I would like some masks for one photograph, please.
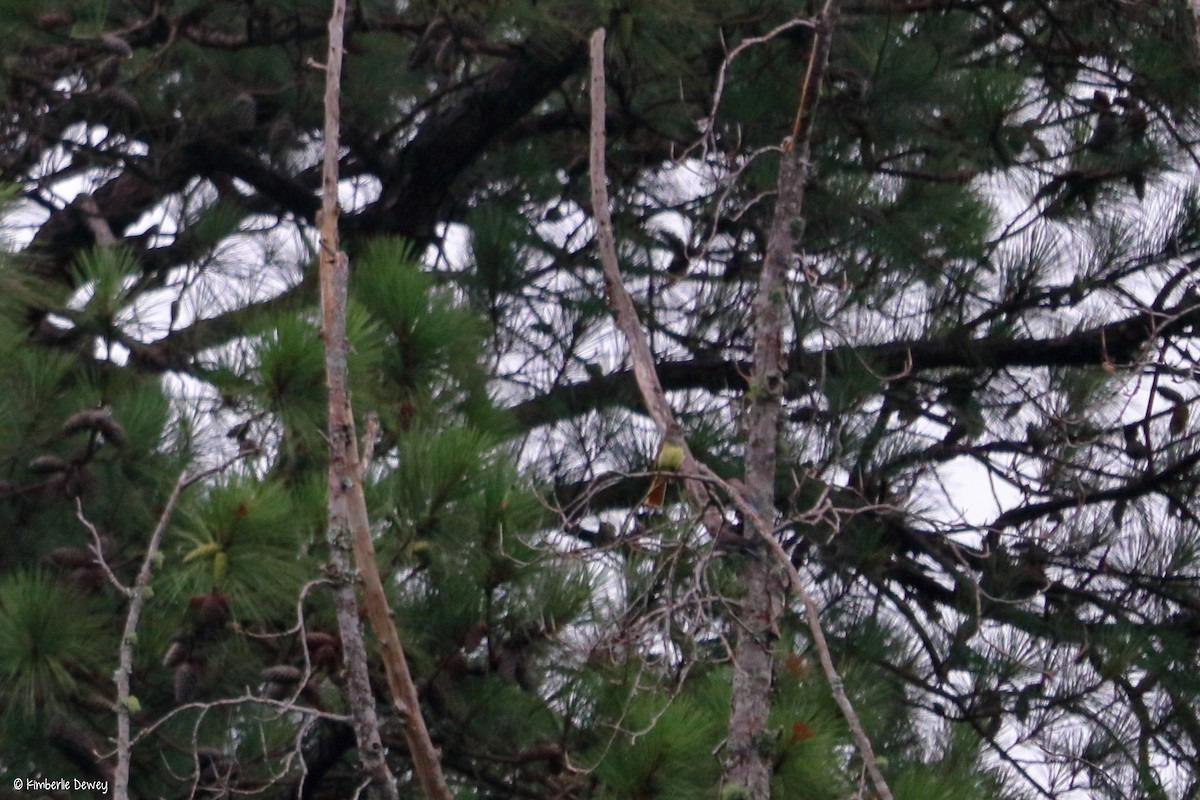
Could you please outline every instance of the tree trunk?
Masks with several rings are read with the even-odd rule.
[[[776,460],[786,361],[782,352],[787,296],[786,282],[795,257],[796,239],[803,222],[803,200],[808,171],[809,136],[823,71],[829,52],[829,20],[831,3],[827,3],[812,37],[808,67],[804,79],[792,136],[782,146],[775,206],[767,241],[766,252],[754,305],[755,338],[747,420],[748,439],[745,454],[745,484],[752,504],[768,523],[774,523]],[[779,562],[749,558],[741,576],[746,593],[737,622],[731,693],[731,709],[723,780],[728,788],[743,787],[746,800],[769,800],[773,754],[767,729],[772,683],[772,654],[783,606],[784,581]]]
[[[378,640],[390,692],[401,722],[418,783],[430,800],[450,800],[441,765],[423,719],[417,693],[387,601],[376,562],[362,481],[362,471],[348,386],[346,323],[346,299],[348,287],[348,258],[339,250],[337,193],[340,122],[340,88],[345,0],[335,0],[329,24],[329,45],[326,72],[325,119],[320,230],[320,273],[322,321],[329,400],[328,541],[341,580],[334,590],[347,672],[347,688],[361,761],[379,798],[398,798],[396,782],[386,763],[369,677],[366,647],[359,617],[354,578],[362,579],[366,616]],[[354,559],[349,559],[349,544],[353,543]]]

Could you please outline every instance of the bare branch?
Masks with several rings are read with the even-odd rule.
[[[800,18],[796,18],[781,24],[761,36],[750,37],[741,41],[727,53],[719,69],[708,120],[709,132],[715,123],[719,110],[728,71],[734,59],[749,47],[770,41],[787,31],[799,27],[814,28],[816,24],[813,20]]]
[[[191,476],[186,469],[179,475],[147,545],[146,552],[133,587],[128,593],[130,601],[119,649],[119,665],[115,675],[117,690],[116,706],[118,727],[117,748],[118,763],[114,778],[114,797],[118,800],[128,800],[128,790],[131,758],[130,715],[140,707],[137,699],[130,692],[130,682],[133,666],[133,652],[141,613],[149,594],[149,584],[163,535],[183,491],[194,483],[214,474],[222,472],[243,456],[239,455],[219,465]],[[82,518],[81,506],[79,512]]]
[[[631,297],[623,284],[618,263],[607,188],[605,115],[606,111],[604,61],[605,30],[601,27],[591,37],[591,75],[590,82],[591,120],[589,158],[591,182],[592,211],[597,227],[597,241],[607,291],[616,319],[630,352],[636,382],[648,411],[663,434],[674,419],[654,367],[654,360]]]
[[[91,548],[98,565],[111,585],[128,598],[133,595],[133,590],[121,583],[109,566],[103,554],[103,541],[98,530],[87,518],[84,513],[81,498],[75,497],[77,519],[89,530],[93,541]]]
[[[755,735],[765,728],[771,669],[769,648],[754,644],[766,640],[759,627],[772,628],[783,607],[774,588],[776,570],[781,568],[793,590],[799,594],[831,689],[850,726],[878,794],[886,800],[892,798],[873,755],[872,747],[845,693],[820,626],[819,612],[767,521],[756,509],[772,508],[776,442],[785,362],[782,350],[782,288],[794,248],[792,226],[800,221],[809,146],[808,137],[824,68],[828,61],[833,2],[828,0],[818,23],[793,130],[782,151],[777,205],[756,306],[755,372],[751,381],[757,402],[752,408],[747,459],[747,482],[758,491],[726,483],[704,466],[696,462],[684,442],[685,457],[681,471],[689,476],[688,492],[693,501],[702,505],[707,492],[698,476],[720,483],[759,537],[767,542],[775,557],[774,566],[752,560],[748,569],[762,573],[751,576],[747,605],[754,605],[755,628],[738,639],[748,644],[749,662],[735,658],[734,712],[731,718],[731,739],[736,728],[744,734],[741,759],[736,756],[726,778],[748,786],[753,798],[769,796],[769,772],[764,758],[756,756]],[[589,156],[593,216],[597,226],[597,241],[610,304],[629,349],[635,380],[646,408],[664,435],[674,421],[642,326],[620,275],[607,191],[605,118],[604,29],[599,29],[591,36],[591,130]],[[721,522],[717,510],[705,514],[704,524],[716,535]],[[743,699],[748,701],[744,718],[738,718],[739,680],[745,680]]]
[[[347,671],[347,688],[352,708],[360,758],[379,796],[392,800],[399,797],[394,777],[386,762],[369,678],[366,649],[351,574],[349,551],[351,545],[363,591],[363,601],[367,618],[377,638],[390,692],[404,732],[417,780],[430,800],[451,800],[436,749],[433,745],[420,710],[419,699],[378,571],[362,481],[365,464],[360,458],[348,387],[346,300],[349,263],[347,255],[339,250],[337,193],[340,120],[340,82],[343,53],[344,0],[336,0],[329,24],[329,48],[326,63],[325,119],[319,259],[322,324],[328,392],[328,539],[334,566],[341,574],[334,591]]]

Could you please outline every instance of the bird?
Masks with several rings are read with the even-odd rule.
[[[1120,121],[1123,135],[1127,136],[1129,140],[1135,144],[1141,143],[1144,139],[1149,122],[1146,112],[1133,97],[1120,97],[1113,103],[1122,109]]]
[[[662,506],[669,478],[665,473],[676,472],[682,467],[686,454],[686,445],[682,427],[676,422],[672,421],[667,427],[659,446],[654,464],[655,472],[643,504],[654,509]]]
[[[1113,103],[1122,109],[1119,122],[1121,135],[1129,146],[1128,167],[1124,175],[1140,201],[1145,198],[1146,175],[1150,154],[1146,145],[1146,133],[1149,123],[1145,110],[1132,97],[1120,97]]]
[[[1101,90],[1096,90],[1087,106],[1097,116],[1091,135],[1077,152],[1077,156],[1067,170],[1051,179],[1037,194],[1035,199],[1054,197],[1046,209],[1046,216],[1051,217],[1061,216],[1081,201],[1090,210],[1095,203],[1100,186],[1113,170],[1106,158],[1124,137],[1122,120],[1109,94]]]
[[[1101,90],[1096,90],[1088,105],[1091,110],[1096,113],[1096,122],[1091,136],[1085,144],[1085,148],[1094,152],[1105,152],[1111,149],[1121,136],[1123,127],[1121,118],[1117,114],[1114,104],[1109,95]]]

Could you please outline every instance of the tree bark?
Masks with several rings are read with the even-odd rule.
[[[113,779],[113,796],[119,800],[128,800],[133,740],[131,736],[131,715],[138,710],[139,703],[131,688],[134,650],[137,638],[140,616],[150,595],[150,580],[158,558],[162,539],[183,491],[198,481],[223,471],[242,456],[240,455],[220,466],[191,475],[185,470],[178,478],[152,533],[138,573],[132,588],[121,585],[105,563],[104,569],[110,582],[130,601],[119,649],[119,665],[114,675],[117,691],[117,762]],[[102,561],[102,555],[99,534],[93,525],[84,517],[82,503],[77,500],[77,517],[93,533],[96,557]]]
[[[337,195],[340,118],[340,88],[345,0],[335,0],[329,24],[329,50],[326,64],[325,121],[320,228],[320,285],[322,322],[329,401],[328,537],[333,563],[342,579],[335,588],[335,600],[347,672],[347,686],[360,759],[378,797],[399,800],[396,782],[386,763],[368,671],[366,646],[359,619],[348,547],[352,546],[359,576],[363,584],[365,612],[378,640],[389,688],[401,719],[416,777],[426,796],[434,800],[450,800],[451,796],[421,713],[417,692],[389,609],[375,560],[347,378],[346,302],[349,260],[339,248]]]
[[[782,345],[786,295],[785,280],[795,256],[794,227],[800,226],[807,169],[808,142],[806,137],[797,143],[794,139],[783,148],[777,183],[777,198],[767,242],[767,249],[754,306],[755,342],[749,396],[753,399],[747,414],[748,439],[745,454],[745,483],[751,504],[770,520],[770,510],[775,507],[774,489],[779,426],[784,382]],[[724,776],[726,786],[742,787],[749,800],[769,800],[772,754],[765,745],[772,680],[772,650],[782,609],[783,584],[774,561],[748,559],[741,578],[747,592],[740,607],[733,664],[731,707]],[[819,31],[811,47],[815,56],[820,44]],[[806,91],[815,76],[806,78]]]
[[[138,630],[140,615],[147,598],[147,591],[163,534],[184,489],[194,481],[186,471],[179,476],[147,546],[147,550],[132,588],[119,587],[130,601],[120,646],[118,668],[115,674],[117,693],[116,707],[118,726],[117,749],[117,765],[115,770],[113,790],[116,800],[128,800],[128,793],[132,752],[130,717],[137,709],[137,702],[130,685],[133,669],[133,652]]]
[[[772,651],[784,605],[785,588],[790,585],[801,597],[816,650],[835,699],[848,722],[878,796],[891,800],[890,791],[880,772],[869,741],[847,697],[824,638],[817,607],[800,582],[800,578],[770,534],[770,518],[775,507],[776,455],[787,364],[783,351],[788,276],[803,223],[803,206],[813,117],[830,49],[834,0],[827,0],[816,24],[792,133],[782,146],[775,205],[754,307],[755,336],[752,371],[749,379],[745,473],[746,498],[759,515],[753,526],[775,551],[776,560],[748,559],[741,578],[747,591],[739,610],[731,690],[731,710],[723,778],[726,788],[749,800],[770,800],[774,742],[768,729],[773,672]]]

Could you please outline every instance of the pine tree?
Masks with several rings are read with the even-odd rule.
[[[803,208],[777,299],[786,310],[774,508],[758,508],[819,606],[825,635],[894,797],[1188,797],[1197,782],[1195,464],[1191,389],[1198,204],[1187,179],[1195,165],[1197,30],[1184,2],[884,3],[838,4],[812,126]],[[756,315],[751,314],[820,5],[797,3],[364,2],[351,9],[344,91],[343,241],[351,256],[351,372],[360,432],[374,429],[368,498],[392,603],[452,789],[464,797],[743,797],[722,778],[728,757],[733,650],[747,635],[747,578],[780,567],[727,493],[697,507],[677,479],[659,512],[641,507],[657,445],[611,317],[597,260],[587,170],[586,38],[607,27],[608,179],[621,268],[692,453],[722,478],[745,477]],[[0,777],[111,776],[117,651],[132,647],[133,791],[140,798],[257,790],[267,796],[346,797],[361,784],[346,712],[323,532],[324,385],[312,278],[325,3],[159,4],[65,0],[4,5],[2,176],[9,243],[0,271],[0,519]],[[769,714],[751,738],[776,796],[834,798],[866,793],[863,760],[833,699],[799,603],[789,597],[755,633],[769,656]],[[168,523],[136,641],[121,640],[131,584],[165,509]],[[377,690],[393,774],[409,765],[381,684]],[[231,462],[166,506],[177,476]]]

